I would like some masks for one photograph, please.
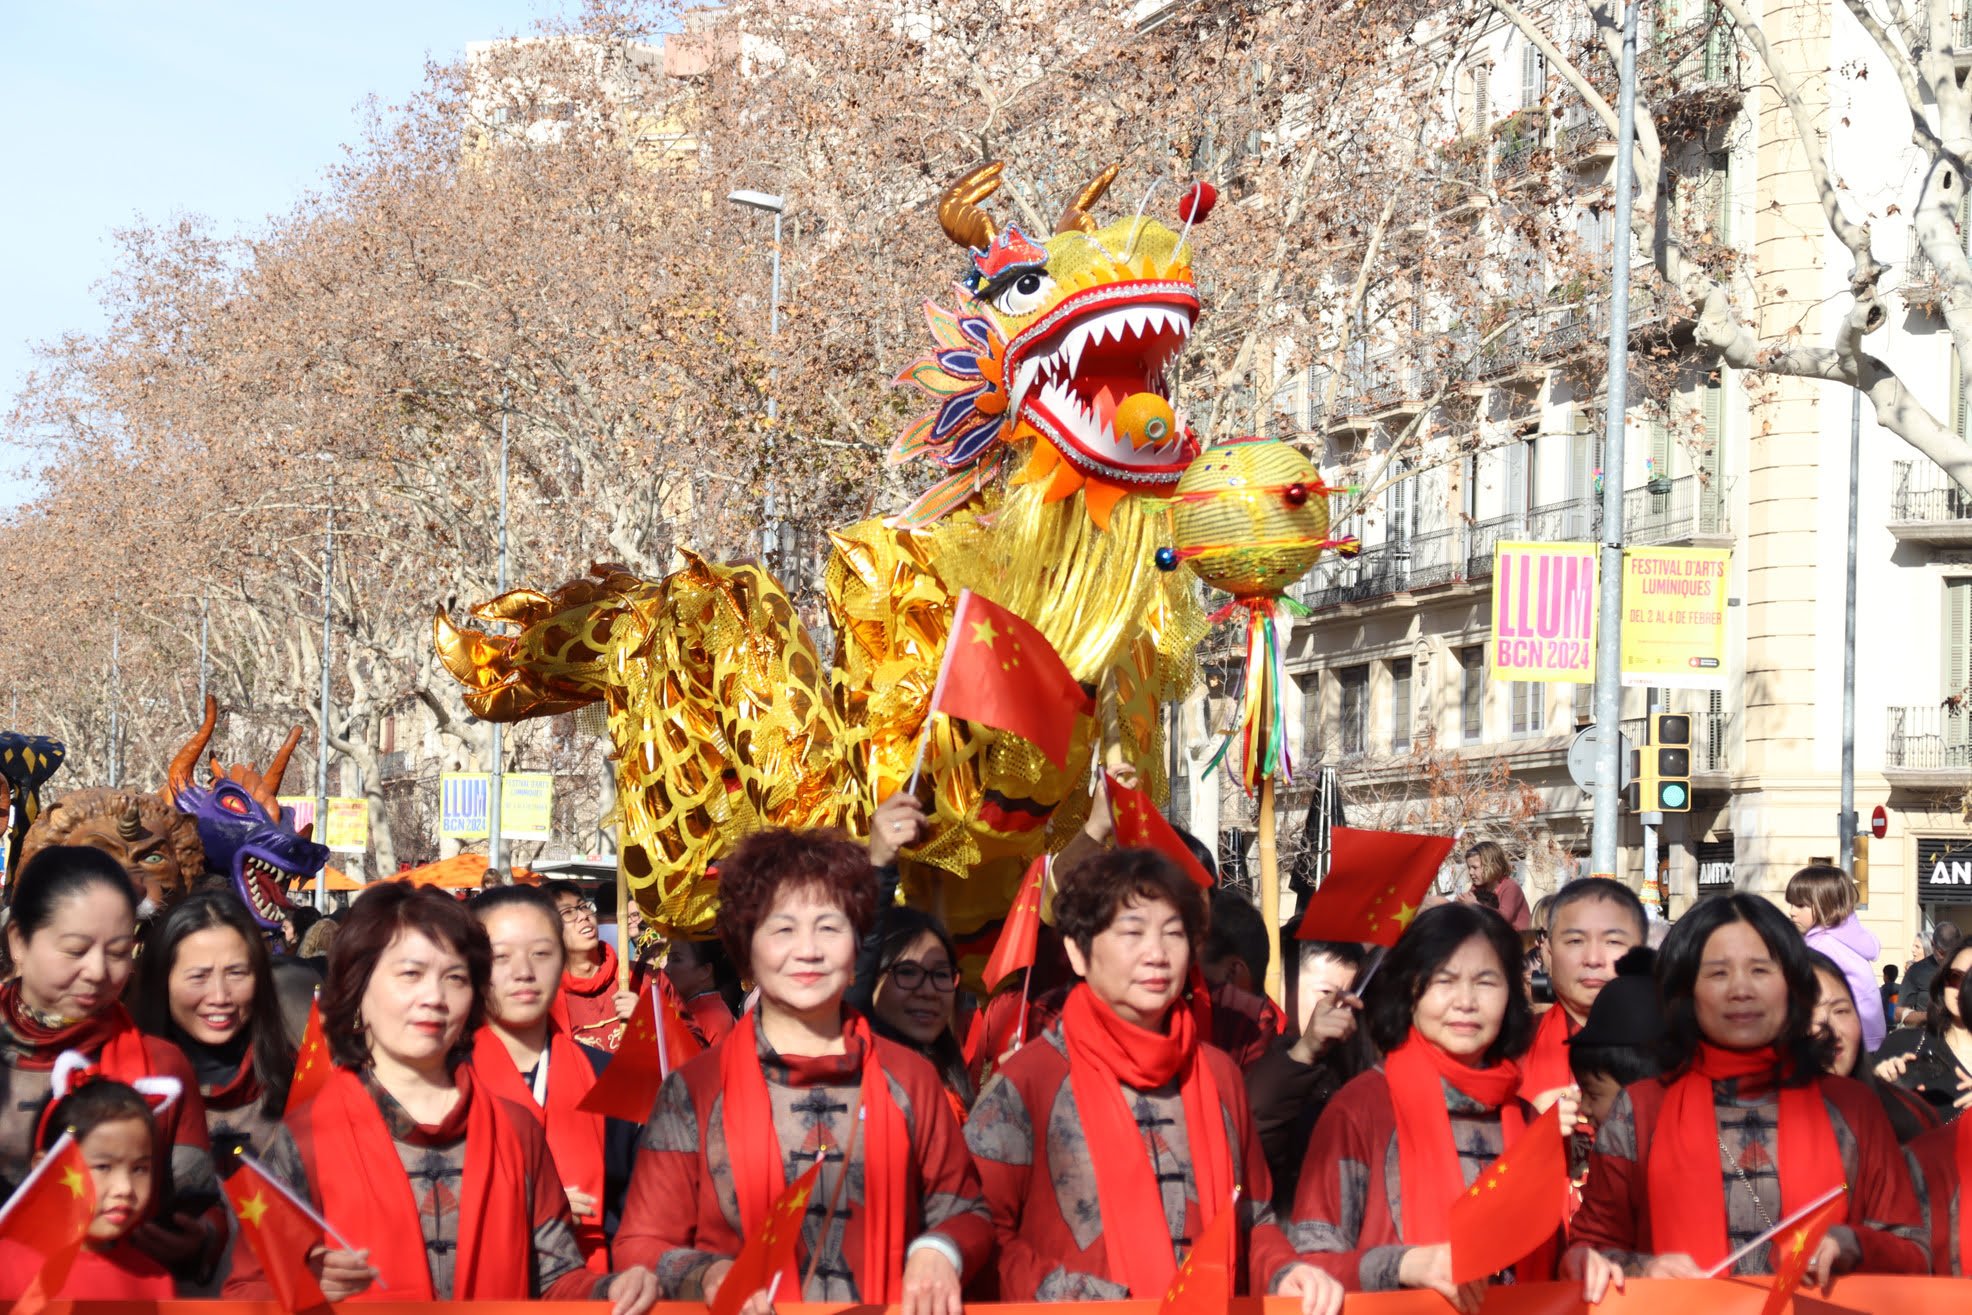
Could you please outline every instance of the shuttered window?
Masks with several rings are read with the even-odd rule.
[[[1483,646],[1469,646],[1459,650],[1461,689],[1460,697],[1462,738],[1464,743],[1478,743],[1484,739],[1485,665]]]
[[[1413,698],[1413,660],[1408,657],[1390,661],[1392,701],[1391,708],[1391,747],[1393,751],[1407,751],[1412,741]]]

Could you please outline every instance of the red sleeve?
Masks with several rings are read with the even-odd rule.
[[[998,1248],[998,1298],[1003,1301],[1034,1301],[1043,1280],[1062,1265],[1062,1259],[1038,1248],[1023,1225],[1038,1161],[1047,1155],[1043,1129],[1034,1126],[1034,1092],[1030,1085],[1013,1079],[1034,1067],[1024,1056],[1018,1056],[983,1091],[964,1129],[980,1179]]]
[[[1372,1187],[1386,1159],[1387,1138],[1377,1136],[1373,1106],[1379,1099],[1387,1104],[1387,1088],[1382,1086],[1381,1074],[1373,1072],[1348,1083],[1330,1104],[1318,1122],[1303,1159],[1290,1228],[1298,1259],[1331,1274],[1351,1292],[1363,1291],[1362,1261],[1367,1251],[1364,1226],[1371,1197],[1381,1197],[1380,1185]]]
[[[715,1258],[736,1256],[741,1241],[722,1212],[706,1173],[704,1152],[705,1126],[699,1110],[714,1100],[718,1071],[718,1049],[704,1052],[666,1080],[640,1140],[611,1253],[619,1270],[642,1264],[654,1270],[666,1300],[696,1300],[695,1281]],[[701,1089],[693,1084],[701,1074],[708,1083]]]
[[[1888,1274],[1929,1274],[1929,1256],[1923,1242],[1923,1216],[1893,1130],[1873,1092],[1860,1083],[1825,1078],[1823,1090],[1840,1110],[1857,1142],[1857,1172],[1851,1186],[1848,1219],[1861,1253],[1858,1272]]]
[[[1245,1291],[1251,1295],[1266,1295],[1274,1277],[1298,1259],[1272,1210],[1273,1188],[1271,1172],[1252,1116],[1242,1074],[1223,1056],[1212,1056],[1214,1077],[1220,1089],[1220,1098],[1230,1112],[1237,1141],[1236,1157],[1246,1187],[1240,1201],[1241,1224],[1247,1235],[1247,1270]]]
[[[962,1257],[961,1280],[967,1282],[982,1272],[993,1254],[994,1225],[985,1201],[980,1175],[964,1139],[963,1131],[934,1069],[919,1057],[905,1053],[899,1061],[898,1052],[885,1045],[882,1062],[906,1081],[913,1108],[913,1148],[920,1175],[920,1199],[925,1233],[935,1233],[951,1243]]]
[[[1580,1207],[1568,1225],[1571,1248],[1586,1247],[1607,1254],[1630,1267],[1631,1260],[1649,1253],[1649,1243],[1640,1221],[1647,1220],[1646,1175],[1636,1153],[1641,1139],[1654,1124],[1654,1099],[1645,1098],[1650,1108],[1640,1114],[1636,1103],[1642,1083],[1621,1094],[1600,1128],[1588,1160],[1587,1178]]]
[[[568,1254],[544,1254],[537,1248],[531,1264],[541,1300],[591,1300],[601,1297],[610,1279],[585,1267],[577,1238],[576,1222],[569,1205],[565,1189],[546,1140],[545,1130],[533,1112],[510,1102],[503,1102],[502,1112],[511,1120],[521,1141],[531,1199],[529,1203],[530,1238],[540,1239],[544,1227],[560,1222],[567,1241]]]

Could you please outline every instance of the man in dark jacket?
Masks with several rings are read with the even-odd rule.
[[[1364,960],[1362,946],[1347,942],[1287,942],[1300,953],[1290,994],[1299,1030],[1283,1037],[1245,1070],[1248,1104],[1272,1175],[1276,1210],[1292,1208],[1302,1160],[1318,1116],[1342,1085],[1359,1072],[1364,1062],[1355,1030],[1360,1002],[1351,992]]]

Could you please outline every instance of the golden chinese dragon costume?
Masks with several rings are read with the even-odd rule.
[[[436,650],[477,716],[502,722],[555,714],[603,699],[617,763],[623,868],[648,917],[672,934],[707,934],[718,887],[707,867],[747,832],[763,825],[835,825],[862,833],[874,803],[904,786],[928,729],[925,774],[932,786],[931,836],[904,857],[904,894],[966,935],[1005,915],[1031,857],[1084,819],[1095,751],[1136,762],[1161,793],[1159,704],[1188,688],[1205,620],[1188,575],[1178,573],[1162,501],[1199,449],[1169,403],[1168,373],[1201,310],[1184,235],[1142,215],[1101,226],[1089,215],[1118,172],[1111,167],[1074,198],[1045,242],[997,225],[982,205],[1001,184],[1001,163],[976,167],[950,187],[937,208],[942,229],[968,253],[953,307],[924,306],[935,347],[898,378],[932,396],[934,407],[894,441],[888,461],[931,463],[941,476],[901,514],[836,530],[823,584],[837,644],[825,663],[781,586],[757,565],[717,565],[687,552],[683,569],[654,582],[609,565],[551,591],[513,590],[473,609],[479,621],[518,630],[494,634],[435,618]],[[966,587],[1025,618],[1049,637],[1078,681],[1100,694],[1097,716],[1080,719],[1066,771],[1021,738],[928,712],[958,593]]]

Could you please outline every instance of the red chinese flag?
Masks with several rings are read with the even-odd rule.
[[[83,1245],[96,1208],[96,1195],[92,1178],[74,1137],[65,1132],[0,1210],[0,1252],[7,1253],[6,1287],[21,1292],[12,1307],[16,1315],[33,1315],[60,1293],[74,1260]],[[21,1250],[40,1260],[39,1266],[23,1287],[14,1287],[24,1276],[19,1267]]]
[[[242,1155],[240,1165],[222,1184],[240,1226],[240,1235],[253,1251],[281,1307],[290,1314],[325,1306],[326,1300],[307,1260],[312,1250],[325,1242],[324,1231],[311,1211],[248,1156]]]
[[[1235,1253],[1239,1190],[1235,1187],[1231,1202],[1214,1217],[1190,1251],[1161,1301],[1159,1315],[1225,1315],[1234,1294],[1232,1267]]]
[[[1157,850],[1169,858],[1197,885],[1208,890],[1214,885],[1212,874],[1200,863],[1189,847],[1145,792],[1124,786],[1112,775],[1105,773],[1104,783],[1109,795],[1117,842],[1121,847],[1139,847]]]
[[[641,995],[617,1050],[577,1109],[639,1124],[648,1121],[664,1078],[706,1047],[679,1010],[668,977],[659,974],[651,987]],[[660,1011],[656,1001],[661,991],[665,997]]]
[[[747,1232],[746,1240],[721,1284],[710,1307],[710,1315],[735,1315],[752,1295],[768,1288],[778,1274],[788,1290],[782,1299],[795,1302],[802,1300],[798,1275],[793,1271],[802,1220],[823,1161],[818,1155],[815,1163],[782,1194],[759,1223]]]
[[[984,984],[990,990],[1015,971],[1032,968],[1036,958],[1043,887],[1050,860],[1045,854],[1035,858],[1028,870],[1014,904],[1004,920],[997,940],[983,971]]]
[[[1331,829],[1331,861],[1328,874],[1312,897],[1296,934],[1298,939],[1349,941],[1393,945],[1415,916],[1440,867],[1456,843],[1453,837],[1359,830],[1337,826]]]
[[[326,1042],[317,998],[312,1002],[301,1045],[298,1050],[286,1107],[290,1110],[298,1110],[316,1095],[329,1076],[333,1062]]]
[[[1448,1224],[1453,1284],[1482,1280],[1514,1265],[1556,1236],[1565,1218],[1571,1194],[1566,1149],[1557,1105],[1535,1121],[1451,1206]]]
[[[1093,702],[1040,631],[1023,619],[967,590],[961,590],[930,709],[1015,734],[1030,741],[1060,768],[1066,767],[1077,716],[1093,713]]]
[[[1847,1208],[1846,1189],[1837,1189],[1827,1202],[1812,1210],[1797,1223],[1783,1228],[1772,1244],[1773,1286],[1762,1308],[1761,1315],[1776,1315],[1783,1310],[1801,1283],[1822,1241],[1831,1227],[1844,1219]]]

